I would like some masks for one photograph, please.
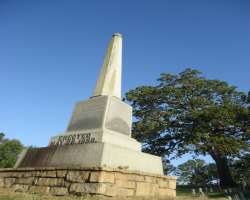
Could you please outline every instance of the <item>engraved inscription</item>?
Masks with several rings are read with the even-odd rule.
[[[92,137],[91,133],[79,133],[77,134],[67,135],[59,136],[55,138],[50,142],[49,146],[58,146],[65,145],[80,144],[91,143],[95,143],[96,141],[95,137]]]

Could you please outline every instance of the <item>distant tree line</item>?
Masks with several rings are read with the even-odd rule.
[[[189,160],[179,165],[176,169],[175,173],[178,177],[178,184],[186,184],[196,186],[202,186],[213,185],[217,183],[218,181],[218,175],[216,167],[217,166],[213,163],[205,164],[207,163],[203,160],[199,159],[192,159],[194,160]]]
[[[192,159],[194,160],[189,160],[181,164],[177,167],[171,167],[174,168],[171,172],[173,174],[178,176],[177,183],[180,185],[189,185],[197,187],[203,187],[217,185],[219,186],[219,177],[215,163],[207,163],[203,160],[199,159]],[[250,154],[247,154],[242,157],[237,159],[238,160],[230,160],[229,163],[229,167],[232,174],[232,177],[235,182],[236,183],[241,187],[246,186],[250,186]]]
[[[5,137],[4,133],[0,133],[0,168],[9,168],[13,167],[17,159],[18,154],[22,151],[24,147],[23,146],[20,141],[19,141],[15,139],[10,140],[10,139],[5,138]]]
[[[135,121],[133,125],[132,135],[137,139],[143,143],[143,151],[151,153],[160,156],[165,160],[173,159],[181,156],[187,153],[191,153],[195,155],[209,155],[213,158],[220,181],[221,187],[235,187],[238,181],[234,180],[234,173],[241,173],[241,171],[232,171],[230,165],[232,160],[243,158],[249,152],[250,136],[250,93],[241,92],[235,87],[230,85],[224,81],[208,79],[202,76],[201,72],[193,69],[187,69],[178,74],[169,74],[163,73],[158,80],[158,84],[151,86],[140,86],[126,93],[126,100],[132,104]],[[235,161],[235,166],[238,161],[238,166],[242,165],[243,160]],[[196,160],[198,164],[203,164]],[[191,181],[200,181],[195,179]],[[182,166],[183,170],[186,167]]]

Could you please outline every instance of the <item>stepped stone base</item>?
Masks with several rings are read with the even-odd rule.
[[[102,167],[103,168],[85,168],[81,167],[67,168],[58,168],[46,167],[44,168],[36,168],[0,169],[0,187],[11,188],[17,192],[22,192],[44,194],[49,194],[57,196],[74,195],[87,195],[103,197],[116,198],[116,197],[138,199],[142,198],[145,199],[164,199],[176,196],[176,177],[165,176],[126,170],[122,169],[114,169]]]
[[[25,150],[24,155],[21,155],[15,167],[15,168],[40,167],[62,167],[60,166],[69,167],[75,166],[88,167],[106,167],[119,168],[121,167],[129,170],[145,172],[146,173],[163,174],[162,162],[160,157],[138,151],[107,143],[93,143],[89,144],[78,144],[70,145],[54,146],[39,148],[32,148]]]

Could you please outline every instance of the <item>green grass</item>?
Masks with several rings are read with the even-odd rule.
[[[194,187],[186,186],[177,186],[176,193],[178,198],[179,197],[189,197],[191,199],[197,199],[202,198],[197,194],[194,198],[192,195],[192,188]],[[225,198],[225,196],[223,192],[213,192],[215,193],[210,193],[206,194],[206,197],[209,199],[221,199]],[[196,194],[197,192],[197,187],[196,189]]]
[[[21,193],[17,193],[13,192],[9,189],[0,189],[0,200],[96,200],[96,198],[90,197],[83,197],[85,196],[79,197],[71,196],[63,197],[47,195],[29,194]]]
[[[177,196],[192,196],[191,188],[187,187],[181,187],[177,186],[176,193]]]
[[[6,196],[2,196],[1,195],[0,200],[14,200],[14,198]]]
[[[225,197],[224,193],[220,192],[216,192],[214,193],[208,193],[208,198],[216,199],[219,198],[224,198]]]
[[[29,194],[21,193],[16,193],[12,191],[9,189],[0,189],[0,200],[97,200],[100,198],[92,197],[77,197],[73,196],[61,197],[46,195]],[[227,200],[219,193],[215,193],[211,194],[210,193],[208,197],[192,197],[191,190],[190,188],[177,188],[177,197],[175,198],[169,198],[172,200],[210,200],[214,199],[219,200]],[[118,198],[117,198],[111,198],[114,200],[122,200]],[[130,200],[133,200],[131,197]],[[122,199],[123,200],[124,200],[124,198]]]

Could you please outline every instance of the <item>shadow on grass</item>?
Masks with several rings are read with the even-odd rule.
[[[214,198],[212,199],[220,198],[224,198],[225,197],[224,193],[220,192],[221,193],[218,192],[214,192],[216,193],[208,193],[208,198]]]

